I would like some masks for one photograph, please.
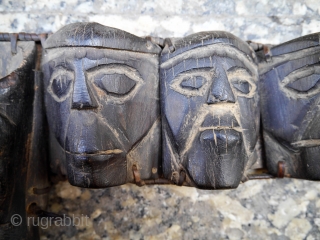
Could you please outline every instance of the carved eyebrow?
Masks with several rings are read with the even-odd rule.
[[[320,74],[320,66],[318,65],[312,65],[310,66],[306,66],[298,69],[294,71],[289,74],[282,80],[282,84],[286,85],[287,84],[291,82],[293,82],[301,78],[309,76],[315,74]]]
[[[271,63],[269,62],[265,62],[259,63],[259,71],[260,75],[264,74],[268,72],[274,68],[286,62],[299,59],[316,54],[320,52],[320,46],[316,46],[318,47],[313,47],[301,50],[294,52],[276,56],[272,57]]]
[[[300,98],[312,97],[320,92],[320,88],[316,85],[307,91],[303,92],[298,91],[294,89],[288,90],[285,86],[302,78],[304,78],[310,76],[314,74],[320,74],[320,66],[315,64],[316,65],[306,66],[298,69],[292,72],[285,77],[280,84],[280,88],[288,95],[290,96],[294,96]]]
[[[87,73],[90,74],[95,74],[95,72],[96,72],[103,69],[105,71],[109,74],[124,74],[128,77],[138,82],[144,82],[144,81],[137,69],[134,68],[122,63],[114,63],[110,64],[102,64],[91,68],[86,70]]]
[[[216,55],[222,57],[228,57],[232,59],[238,60],[245,64],[243,65],[250,70],[249,71],[258,76],[258,73],[257,66],[253,61],[250,56],[249,56],[237,49],[227,44],[223,44],[217,43],[219,44],[215,44],[198,48],[193,49],[180,54],[166,61],[161,64],[161,68],[166,69],[171,68],[179,63],[191,58],[197,59],[198,58],[208,57]]]
[[[111,67],[112,65],[116,65],[114,64],[109,64],[103,63],[99,64],[99,63],[94,66],[85,70],[88,73],[95,73],[93,72],[98,71],[102,69]],[[123,64],[118,64],[121,65],[125,65]]]
[[[74,68],[72,64],[68,61],[67,60],[65,61],[59,61],[51,60],[50,63],[53,62],[54,62],[54,64],[53,68],[63,68],[67,70],[73,70]]]
[[[228,77],[232,78],[236,78],[240,76],[241,74],[246,80],[248,79],[252,79],[258,81],[258,78],[254,78],[250,72],[245,68],[236,66],[232,66],[232,67],[226,70],[226,73]],[[252,82],[251,80],[250,82]]]

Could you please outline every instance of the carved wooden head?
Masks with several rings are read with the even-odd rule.
[[[48,38],[46,42],[43,66],[46,94],[45,98],[47,113],[50,129],[66,154],[67,175],[70,182],[74,185],[86,187],[105,187],[119,185],[133,180],[131,166],[135,164],[142,168],[142,178],[149,178],[154,162],[158,163],[159,149],[149,147],[160,140],[159,109],[159,97],[158,56],[161,49],[149,41],[135,36],[123,31],[94,23],[77,23],[66,26]]]
[[[18,213],[25,217],[25,200],[26,164],[28,159],[26,152],[30,146],[27,142],[27,136],[30,132],[32,117],[32,110],[34,86],[33,81],[33,71],[35,63],[35,42],[17,42],[17,53],[13,54],[11,51],[11,46],[10,42],[0,42],[0,50],[1,54],[0,59],[0,210],[0,225],[7,224],[10,222],[10,218],[14,213]],[[24,225],[13,235],[19,237],[23,232]],[[13,230],[1,228],[0,231],[4,230],[8,235],[15,231]]]
[[[174,180],[181,170],[187,172],[187,181],[201,188],[227,188],[236,187],[240,181],[246,164],[256,145],[259,128],[259,119],[258,76],[254,53],[246,43],[231,34],[224,32],[205,32],[193,34],[184,38],[167,40],[167,44],[161,55],[161,99],[163,119],[163,159],[163,167],[165,176]]]
[[[314,179],[320,179],[320,166],[318,162],[320,151],[320,111],[319,107],[320,97],[320,66],[319,61],[320,55],[319,34],[317,33],[295,39],[290,41],[270,48],[269,53],[269,59],[261,58],[259,66],[261,87],[262,116],[267,162],[270,171],[275,175],[277,170],[277,161],[284,161],[286,164],[286,173],[292,177],[298,177]]]

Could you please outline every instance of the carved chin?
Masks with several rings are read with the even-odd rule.
[[[232,188],[237,187],[240,182],[244,167],[245,162],[247,157],[245,151],[242,133],[231,129],[225,129],[217,130],[209,129],[202,132],[194,143],[188,154],[188,170],[194,181],[199,187],[206,188]]]
[[[307,173],[309,179],[315,180],[319,180],[319,176],[320,168],[319,162],[320,146],[314,146],[310,147],[306,147],[302,149],[302,155],[301,153],[302,160],[305,164],[306,173]]]
[[[120,185],[126,183],[127,173],[127,165],[126,154],[122,152],[117,154],[73,154],[66,152],[67,170],[68,174],[67,175],[69,182],[73,185],[81,187],[97,188],[101,188]]]
[[[119,153],[123,151],[127,151],[132,145],[123,133],[114,126],[109,124],[106,119],[102,116],[91,111],[71,111],[66,131],[65,144],[61,143],[63,148],[70,153],[75,154],[102,154],[106,155],[110,154]]]

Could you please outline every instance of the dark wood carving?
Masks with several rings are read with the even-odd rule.
[[[320,148],[320,123],[319,119],[320,115],[319,103],[320,99],[320,87],[319,83],[320,75],[320,67],[319,60],[320,56],[319,33],[298,38],[282,44],[265,49],[258,53],[260,61],[259,65],[261,89],[262,115],[264,141],[266,152],[267,166],[270,173],[277,176],[279,171],[279,164],[284,165],[284,171],[283,175],[287,177],[302,178],[316,180],[320,180],[320,166],[319,162]]]
[[[32,105],[31,128],[31,132],[28,136],[28,151],[26,156],[28,159],[26,186],[26,205],[27,217],[30,218],[41,219],[42,217],[46,218],[54,216],[54,214],[45,212],[47,206],[48,196],[50,190],[49,177],[49,165],[47,160],[48,140],[45,116],[43,94],[43,83],[42,74],[40,70],[40,66],[42,50],[41,45],[38,43],[36,44],[37,50],[36,64],[33,70],[34,74],[34,95]],[[39,229],[37,225],[29,224],[27,239],[39,239]]]
[[[51,217],[56,215],[44,211],[50,186],[48,180],[49,172],[53,181],[66,177],[75,187],[100,188],[115,186],[131,182],[139,185],[150,184],[173,184],[208,189],[236,188],[240,182],[255,178],[286,177],[320,180],[320,166],[317,160],[320,153],[320,112],[319,108],[320,90],[320,38],[318,33],[306,36],[275,46],[245,42],[227,32],[201,32],[182,38],[163,39],[155,37],[141,38],[120,30],[93,23],[74,23],[63,28],[45,40],[46,35],[0,33],[0,177],[0,239],[38,239],[38,228],[26,225],[28,217]],[[11,217],[18,213],[22,219],[22,224],[13,227]],[[260,134],[260,103],[263,127],[263,140]],[[266,161],[260,156],[264,145]],[[50,170],[47,161],[47,154],[50,159]]]
[[[242,182],[251,179],[278,177],[289,177],[320,180],[320,165],[317,160],[320,153],[320,62],[320,33],[304,36],[279,45],[265,45],[252,42],[247,43],[227,32],[201,32],[182,38],[138,37],[123,31],[95,23],[77,23],[68,25],[46,39],[47,34],[16,34],[0,33],[0,239],[39,239],[38,226],[27,226],[27,217],[54,218],[59,216],[45,211],[50,184],[48,174],[54,182],[66,177],[74,186],[92,188],[105,188],[127,183],[146,184],[173,184],[208,189],[220,189],[235,188]],[[21,217],[22,224],[12,225],[21,219],[11,220],[16,213]],[[262,117],[262,129],[260,129],[260,113]],[[266,154],[262,158],[262,148]],[[50,158],[50,168],[46,158]]]
[[[44,76],[45,103],[51,138],[51,159],[54,171],[58,174],[66,175],[71,184],[82,187],[110,187],[134,181],[133,169],[138,172],[140,179],[158,179],[160,152],[160,134],[159,76],[158,72],[160,47],[145,39],[137,37],[121,30],[108,27],[95,23],[76,23],[68,25],[49,37],[46,41],[42,65]]]
[[[237,187],[243,177],[245,170],[254,163],[254,153],[259,133],[259,109],[258,86],[258,75],[255,54],[246,43],[229,33],[223,32],[203,32],[177,39],[166,39],[166,43],[161,55],[160,75],[163,134],[163,167],[164,175],[178,184],[184,184],[206,189],[233,188]]]
[[[28,154],[30,145],[32,128],[32,116],[34,89],[34,75],[33,70],[35,66],[36,52],[35,42],[18,42],[16,46],[16,53],[11,52],[11,42],[0,42],[1,55],[0,58],[0,239],[21,239],[25,237],[28,231],[26,222],[27,212],[26,200],[27,194],[27,172],[29,158]],[[11,217],[15,214],[21,215],[22,224],[14,227],[11,223]],[[16,223],[20,220],[16,218]]]

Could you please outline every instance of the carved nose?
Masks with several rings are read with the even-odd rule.
[[[235,98],[232,91],[231,87],[224,69],[218,69],[217,71],[217,75],[214,79],[208,94],[207,101],[208,104],[213,104],[221,102],[228,102],[235,103]]]
[[[88,87],[86,83],[86,78],[84,73],[82,72],[77,74],[77,71],[75,74],[75,80],[73,92],[72,103],[72,108],[81,110],[79,109],[97,108],[98,106]]]

